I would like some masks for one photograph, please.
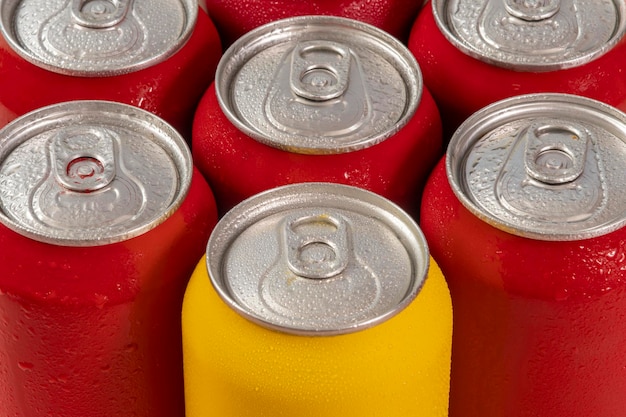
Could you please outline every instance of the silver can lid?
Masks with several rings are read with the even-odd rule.
[[[192,169],[191,154],[183,138],[169,125],[153,114],[129,105],[102,101],[73,101],[45,107],[18,118],[0,130],[0,222],[11,229],[34,240],[65,246],[96,246],[130,239],[155,227],[167,218],[180,206],[188,191],[191,181]]]
[[[219,63],[215,79],[217,97],[222,109],[230,121],[242,131],[262,143],[292,152],[310,154],[330,154],[347,152],[368,147],[384,140],[394,134],[405,125],[417,109],[422,93],[422,78],[417,62],[405,46],[388,34],[370,25],[346,18],[327,16],[302,16],[273,22],[249,32],[233,44],[224,54]]]
[[[22,57],[33,64],[53,72],[75,76],[97,77],[123,74],[142,69],[163,61],[178,51],[191,35],[197,18],[198,4],[196,0],[8,0],[0,2],[0,30],[10,46]]]
[[[613,107],[594,100],[568,94],[532,94],[515,97],[494,103],[475,113],[462,124],[452,137],[447,152],[447,171],[450,184],[460,201],[477,216],[495,227],[516,235],[543,240],[578,240],[604,235],[624,226],[626,219],[626,115]]]
[[[380,196],[356,187],[326,183],[304,183],[280,187],[256,195],[239,204],[222,218],[211,235],[207,248],[207,267],[211,282],[223,300],[241,315],[265,327],[289,333],[308,335],[324,335],[348,333],[373,326],[394,316],[416,297],[426,277],[429,265],[429,252],[424,236],[414,221],[396,205]]]
[[[446,38],[459,49],[469,55],[492,64],[521,71],[552,71],[585,64],[609,51],[624,35],[626,28],[626,4],[621,0],[433,0],[432,8],[437,24]]]

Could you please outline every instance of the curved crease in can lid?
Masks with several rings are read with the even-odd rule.
[[[626,4],[620,0],[467,0],[433,0],[432,9],[438,26],[447,39],[460,50],[469,55],[492,64],[520,71],[550,71],[583,65],[606,53],[622,39],[626,31]]]
[[[129,105],[102,101],[75,101],[49,106],[35,111],[15,120],[0,131],[0,222],[11,229],[34,240],[65,246],[97,246],[129,239],[144,233],[160,224],[178,208],[187,194],[191,181],[191,154],[183,139],[171,126],[152,114]]]
[[[470,211],[493,226],[513,234],[543,240],[579,240],[599,236],[624,227],[626,220],[626,115],[613,107],[594,100],[568,94],[531,94],[503,100],[486,107],[468,118],[454,134],[449,144],[446,157],[448,177],[455,194]]]
[[[264,144],[296,153],[315,154],[343,153],[369,147],[393,135],[405,125],[418,107],[422,92],[421,72],[415,59],[405,46],[391,36],[372,26],[349,19],[329,16],[301,16],[277,21],[253,30],[236,41],[222,56],[216,74],[216,92],[221,108],[232,123],[245,133]]]
[[[416,297],[425,280],[429,264],[428,248],[420,229],[410,217],[394,204],[379,196],[356,187],[324,183],[307,183],[284,186],[258,194],[239,204],[222,218],[212,233],[207,248],[207,265],[209,278],[222,299],[237,312],[249,320],[278,331],[303,335],[327,335],[348,333],[374,326],[397,314]]]
[[[93,77],[119,75],[148,67],[163,61],[178,51],[191,35],[197,19],[198,7],[196,0],[8,0],[0,3],[0,30],[11,47],[26,60],[50,71],[75,76]]]

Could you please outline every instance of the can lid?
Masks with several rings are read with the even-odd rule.
[[[431,7],[437,23],[445,37],[459,49],[469,55],[492,64],[521,71],[550,71],[582,65],[606,53],[623,37],[626,30],[626,4],[619,0],[434,0]]]
[[[261,193],[246,200],[224,215],[212,233],[207,248],[207,268],[212,284],[225,302],[241,315],[263,326],[283,332],[306,335],[324,335],[348,333],[373,326],[394,316],[415,298],[425,280],[429,264],[428,247],[421,231],[411,217],[394,204],[380,196],[356,187],[326,183],[304,183],[284,186]]]
[[[123,74],[142,69],[163,61],[178,51],[191,35],[197,16],[198,10],[197,0],[8,0],[0,2],[0,30],[10,46],[22,57],[33,64],[53,72],[75,76],[96,77]]]
[[[301,16],[273,22],[252,31],[238,39],[222,56],[215,77],[216,93],[222,109],[231,122],[246,134],[267,145],[295,153],[316,154],[342,153],[365,148],[380,142],[393,135],[405,125],[417,109],[422,93],[421,72],[415,59],[406,47],[392,36],[373,26],[350,19],[330,16]]]
[[[183,138],[169,125],[153,114],[129,105],[102,101],[73,101],[45,107],[18,118],[0,130],[0,222],[11,229],[34,240],[65,246],[97,246],[129,239],[150,230],[165,220],[180,206],[188,191],[191,181],[192,169],[191,154]]]
[[[513,234],[543,240],[580,240],[606,234],[626,225],[626,115],[613,107],[594,100],[568,94],[532,94],[505,99],[484,108],[468,118],[457,130],[450,141],[446,158],[448,178],[456,195],[467,208],[483,220],[498,228]]]

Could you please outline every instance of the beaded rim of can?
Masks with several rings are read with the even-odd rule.
[[[170,125],[155,115],[137,107],[115,102],[90,100],[60,103],[41,108],[16,119],[0,130],[0,223],[17,233],[37,241],[62,246],[98,246],[124,241],[143,234],[162,223],[181,206],[189,191],[192,177],[192,157],[188,146],[180,134]],[[67,212],[59,217],[47,209],[48,203],[37,208],[35,202],[49,200],[48,196],[70,199],[59,205],[57,212]],[[94,208],[103,204],[79,199],[91,196],[103,198],[108,215],[100,218]],[[76,167],[74,178],[89,180],[95,165],[98,175],[93,175],[96,181],[81,188],[81,181],[71,184],[70,167]],[[84,150],[72,146],[73,135],[87,138],[88,148]],[[110,152],[94,149],[92,144],[97,143],[99,135],[109,142]],[[114,171],[106,170],[107,161],[114,166]],[[25,154],[28,159],[25,163],[18,163]],[[125,149],[130,156],[121,158]],[[80,170],[85,168],[90,171],[85,175]],[[54,166],[59,160],[63,164]]]
[[[605,192],[608,186],[616,187],[624,183],[626,147],[626,113],[596,100],[574,95],[555,93],[543,93],[515,96],[489,105],[470,116],[453,134],[446,152],[446,170],[449,183],[455,195],[470,212],[493,227],[514,235],[545,241],[569,241],[587,239],[608,234],[626,225],[626,192]],[[569,177],[570,169],[567,165],[549,167],[566,174],[565,178],[547,181],[538,174],[532,164],[542,156],[554,151],[557,159],[563,157],[568,161],[574,152],[561,142],[542,144],[537,147],[527,145],[529,138],[537,139],[536,132],[555,137],[568,137],[575,140],[585,139],[584,165],[579,166],[580,172]],[[511,189],[519,191],[536,184],[538,193],[522,192],[516,197],[510,198],[504,193],[512,183]],[[514,199],[518,197],[525,202],[520,207]],[[528,205],[528,196],[537,198]],[[514,165],[520,159],[523,165]],[[567,196],[567,190],[575,190]]]
[[[405,45],[389,34],[371,25],[351,19],[333,16],[298,16],[272,22],[252,30],[237,40],[224,53],[218,65],[215,78],[216,93],[220,107],[230,122],[245,134],[266,145],[294,153],[311,154],[333,154],[349,152],[369,147],[381,142],[392,136],[405,126],[414,114],[419,104],[423,88],[421,71],[415,58]],[[370,111],[377,118],[361,124],[358,128],[350,127],[330,133],[330,121],[314,123],[303,133],[270,119],[266,114],[265,92],[257,93],[259,80],[276,76],[280,69],[275,57],[272,63],[278,70],[267,65],[262,65],[250,72],[255,81],[254,90],[246,85],[236,94],[233,85],[244,84],[239,78],[250,60],[278,47],[295,48],[294,44],[302,39],[311,40],[311,34],[316,34],[318,40],[340,43],[348,39],[354,43],[347,48],[355,61],[359,61],[351,49],[357,46],[375,56],[385,54],[378,61],[395,72],[393,79],[402,83],[403,93],[394,93],[394,100],[403,100],[399,105],[395,104],[394,111]],[[390,82],[391,77],[373,73],[363,84],[380,83]],[[258,70],[269,71],[277,73],[259,76]],[[385,95],[392,88],[377,88]],[[271,91],[270,81],[266,80],[264,87]],[[362,59],[361,65],[374,65]],[[246,92],[245,100],[236,98]],[[238,102],[244,102],[246,108],[242,109]],[[262,116],[246,113],[263,112]]]
[[[260,193],[245,200],[223,216],[215,227],[207,244],[206,263],[208,278],[221,299],[239,315],[261,326],[285,333],[308,336],[324,336],[350,333],[370,328],[386,321],[402,311],[416,298],[427,276],[430,261],[428,246],[420,228],[410,216],[394,203],[378,195],[360,188],[332,183],[302,183],[283,186]],[[273,235],[279,231],[270,226],[270,233],[257,228],[275,224],[277,218],[283,219],[294,213],[298,217],[305,211],[309,215],[311,211],[323,214],[323,221],[333,218],[332,212],[338,210],[380,224],[395,244],[393,248],[401,248],[408,261],[399,270],[406,272],[404,281],[396,274],[381,272],[391,284],[383,282],[382,286],[388,293],[376,298],[381,305],[371,309],[359,309],[359,297],[368,296],[367,291],[352,295],[356,298],[341,306],[341,296],[325,299],[334,301],[318,311],[296,296],[311,297],[309,291],[299,295],[295,285],[300,279],[307,285],[317,286],[320,278],[328,278],[335,283],[345,281],[344,272],[350,276],[355,270],[348,268],[337,275],[308,277],[287,272],[287,267],[273,268],[277,261],[263,251],[259,242],[268,243],[268,234]],[[261,281],[272,275],[270,271],[275,271],[279,281],[287,285],[289,302],[304,310],[292,315],[283,308],[276,312],[263,296],[261,288],[270,287],[269,281]],[[360,239],[360,245],[377,244],[375,237],[368,242]],[[385,257],[375,251],[369,256]],[[396,293],[392,295],[390,289],[394,284]],[[280,250],[274,253],[270,251],[279,258]],[[249,239],[254,243],[252,252]],[[397,272],[392,266],[388,269]],[[377,238],[384,242],[383,236]]]
[[[563,35],[561,40],[566,39],[565,45],[552,45],[545,53],[537,52],[541,47],[531,42],[527,47],[518,36],[522,36],[528,42],[529,37],[519,33],[506,33],[500,20],[483,10],[488,5],[493,8],[498,7],[507,11],[513,7],[522,8],[523,12],[509,11],[505,17],[511,21],[509,26],[515,26],[521,22],[529,28],[537,27],[539,21],[545,18],[548,26],[553,30],[570,26],[564,22],[550,21],[551,18],[559,15],[562,0],[549,0],[542,2],[524,2],[513,0],[500,0],[496,1],[482,0],[480,5],[469,1],[465,9],[472,9],[472,15],[478,19],[478,8],[482,11],[479,16],[490,16],[494,19],[486,26],[474,21],[476,28],[467,29],[462,33],[456,29],[451,16],[452,10],[456,10],[464,0],[433,0],[431,6],[437,26],[448,41],[465,54],[493,65],[517,71],[542,72],[561,70],[584,65],[605,54],[623,39],[626,34],[626,4],[619,0],[608,1],[612,6],[611,15],[614,11],[615,26],[611,28],[598,14],[591,11],[567,11],[576,15],[580,14],[587,19],[598,19],[594,27],[587,28],[589,32],[608,31],[602,37],[600,44],[594,44],[589,50],[578,51],[577,47],[588,49],[588,45],[572,45],[585,38],[576,31],[581,30],[577,26],[569,37]],[[485,39],[488,26],[502,30],[502,39],[506,47],[497,45],[497,41]],[[555,33],[533,39],[539,42],[549,42],[558,37]],[[588,7],[601,8],[598,3],[594,0],[586,2]],[[519,16],[519,13],[537,14],[530,16]],[[514,50],[522,45],[526,50]]]
[[[79,22],[66,27],[79,26],[75,41],[82,46],[89,43],[82,37],[87,33],[94,33],[110,34],[115,32],[109,30],[125,21],[130,16],[139,22],[122,34],[117,33],[117,37],[126,39],[126,49],[120,52],[98,50],[102,44],[115,44],[115,39],[108,36],[90,45],[88,50],[94,51],[96,58],[91,62],[85,53],[71,48],[67,51],[61,51],[58,47],[47,45],[53,39],[57,39],[63,31],[56,27],[59,34],[42,36],[38,31],[36,39],[27,38],[20,30],[29,31],[29,25],[20,29],[15,21],[17,12],[27,16],[42,14],[48,8],[36,6],[32,12],[20,11],[27,0],[8,0],[0,2],[0,32],[13,51],[30,63],[46,70],[65,75],[81,77],[106,77],[127,74],[153,66],[166,60],[179,51],[192,35],[197,19],[199,3],[195,0],[176,0],[182,13],[177,22],[181,27],[177,33],[169,33],[177,29],[157,31],[158,36],[152,36],[148,44],[145,43],[146,38],[142,31],[151,29],[145,23],[138,21],[132,10],[122,14],[115,19],[111,17],[111,27],[103,27],[104,23],[97,21],[91,22],[83,20],[81,9],[88,4],[94,3],[96,8],[100,7],[97,14],[103,14],[100,9],[110,7],[136,7],[136,3],[143,2],[142,10],[152,7],[147,0],[127,0],[114,3],[109,1],[101,1],[67,0],[61,9],[55,11],[53,16],[40,16],[41,20],[35,22],[41,25],[51,25],[52,17],[72,19]],[[145,16],[163,16],[163,10],[158,13],[145,12]],[[159,39],[163,34],[167,34],[167,38]],[[167,19],[171,21],[173,16],[168,15]]]

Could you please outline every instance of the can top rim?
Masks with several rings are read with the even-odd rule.
[[[59,74],[80,77],[108,77],[122,75],[142,70],[165,61],[178,52],[190,38],[196,25],[198,14],[198,0],[177,0],[182,8],[184,16],[179,16],[182,28],[174,38],[166,42],[162,41],[152,44],[147,48],[141,47],[141,52],[135,54],[130,50],[121,54],[124,60],[117,60],[112,56],[104,55],[93,62],[83,58],[66,57],[58,52],[48,52],[48,47],[34,47],[26,42],[23,34],[18,33],[18,28],[15,22],[17,10],[28,0],[9,0],[0,2],[0,32],[13,51],[26,61],[40,68]],[[111,28],[101,28],[88,29],[94,33]],[[71,4],[81,0],[69,0],[65,7],[69,8]],[[140,25],[141,30],[153,30],[145,25]],[[134,7],[134,2],[122,2]],[[62,11],[56,11],[58,17],[62,17]],[[133,42],[140,43],[136,38]],[[137,34],[131,33],[132,37]]]
[[[606,201],[621,194],[613,192],[612,197],[602,197],[603,210],[607,215],[594,215],[585,220],[575,219],[564,221],[555,221],[544,218],[526,218],[524,214],[507,209],[499,202],[496,209],[476,194],[476,188],[471,185],[466,173],[477,162],[477,158],[469,159],[480,144],[487,150],[479,150],[477,155],[484,155],[487,161],[487,153],[492,145],[482,145],[484,138],[488,138],[491,133],[501,131],[519,122],[528,127],[536,120],[542,121],[549,117],[556,121],[555,126],[565,126],[569,123],[582,125],[582,130],[586,130],[586,126],[591,126],[601,133],[599,139],[594,139],[596,148],[602,151],[603,155],[592,155],[590,159],[598,160],[599,168],[602,172],[618,172],[610,161],[604,163],[607,167],[602,166],[602,159],[612,152],[619,164],[619,156],[626,146],[626,114],[614,107],[590,98],[562,93],[535,93],[508,98],[491,104],[473,114],[454,133],[446,150],[445,163],[448,181],[455,195],[470,212],[492,226],[508,233],[532,239],[550,241],[570,241],[588,239],[608,234],[626,225],[626,212],[619,201]],[[484,187],[486,195],[497,197],[493,182],[503,174],[498,173],[511,156],[512,145],[507,140],[520,135],[517,127],[510,127],[511,131],[493,135],[500,140],[496,147],[506,153],[498,157],[497,168],[492,168],[493,178]],[[481,172],[474,170],[478,179]],[[604,182],[617,181],[603,178]]]
[[[615,8],[617,15],[614,29],[609,39],[601,45],[582,53],[566,57],[548,58],[538,55],[533,57],[504,53],[497,48],[491,49],[485,41],[478,44],[464,38],[454,30],[450,21],[449,11],[462,1],[432,0],[431,7],[437,26],[447,40],[464,53],[478,60],[500,67],[517,71],[536,72],[546,72],[567,69],[584,65],[606,54],[626,36],[626,4],[621,1],[611,1]],[[521,19],[519,21],[531,25],[536,22]],[[584,18],[595,17],[594,13],[586,13]],[[552,3],[558,3],[563,0],[553,0]]]
[[[366,148],[381,142],[393,135],[408,123],[417,108],[421,98],[423,86],[420,68],[415,58],[399,40],[375,26],[356,20],[338,16],[308,15],[281,19],[256,28],[236,40],[224,53],[219,62],[215,76],[216,95],[221,109],[230,122],[245,134],[266,145],[291,152],[307,154],[332,154],[349,152]],[[385,54],[385,58],[398,72],[406,86],[407,101],[402,112],[401,117],[385,130],[344,143],[333,141],[326,143],[319,140],[303,140],[301,136],[288,131],[278,129],[274,135],[269,134],[241,116],[236,107],[237,101],[231,90],[241,69],[252,58],[277,45],[294,44],[302,38],[313,33],[321,40],[332,39],[340,35],[347,40],[349,33],[351,42],[365,45],[371,53]]]
[[[206,253],[206,264],[209,280],[221,299],[236,312],[245,318],[266,328],[285,333],[308,336],[324,336],[350,333],[376,326],[396,315],[410,304],[419,293],[426,278],[429,266],[429,250],[420,228],[408,214],[392,202],[378,195],[360,188],[333,183],[319,183],[311,182],[286,185],[262,192],[245,200],[223,216],[214,229],[208,241]],[[339,318],[337,322],[324,323],[314,318],[305,325],[284,321],[267,311],[268,305],[260,310],[246,305],[236,294],[235,284],[231,282],[224,259],[228,256],[234,256],[230,252],[235,243],[248,229],[271,218],[294,212],[312,209],[339,209],[355,214],[372,216],[395,233],[407,252],[411,253],[411,281],[401,301],[372,316],[351,320]],[[258,286],[257,279],[262,279],[255,277],[251,280]],[[253,298],[262,297],[258,294],[251,294]]]
[[[17,233],[40,242],[62,246],[72,246],[79,247],[100,246],[124,241],[143,234],[156,227],[168,218],[181,206],[189,191],[192,177],[192,158],[190,149],[180,134],[169,124],[157,116],[145,110],[126,104],[101,100],[77,100],[46,106],[26,114],[14,120],[0,130],[0,166],[4,165],[8,157],[22,145],[26,144],[32,139],[69,128],[82,127],[102,127],[114,131],[121,128],[136,135],[135,139],[140,137],[153,148],[159,152],[170,167],[173,185],[166,185],[170,197],[161,198],[158,213],[141,209],[147,216],[137,217],[132,213],[129,221],[108,226],[101,230],[96,230],[89,226],[83,230],[77,222],[70,231],[53,224],[25,221],[22,215],[33,208],[10,208],[0,201],[0,223]],[[158,182],[153,184],[144,184],[140,186],[149,189],[156,187]],[[146,201],[141,200],[142,207],[146,205]],[[156,192],[165,191],[155,188]],[[130,175],[137,175],[133,170]]]

